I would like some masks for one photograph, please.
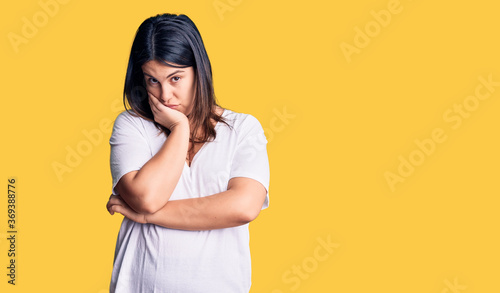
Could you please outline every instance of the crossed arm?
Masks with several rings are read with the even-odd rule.
[[[137,212],[118,195],[111,195],[107,205],[107,209],[111,215],[117,212],[134,221],[141,223],[150,223],[162,226],[168,228],[186,230],[207,230],[225,228],[237,226],[245,224],[255,219],[258,215],[265,200],[267,191],[261,183],[251,178],[240,177],[236,177],[229,180],[227,191],[204,197],[168,201],[164,206],[153,213]]]
[[[267,190],[261,183],[254,179],[243,177],[235,177],[230,179],[226,191],[205,197],[176,200],[169,200],[172,193],[181,175],[185,160],[189,131],[185,128],[180,126],[172,131],[170,136],[161,148],[140,170],[129,172],[122,176],[116,186],[118,195],[111,195],[107,204],[107,209],[111,215],[117,212],[134,221],[141,223],[150,223],[173,229],[190,230],[207,230],[231,227],[242,225],[254,220],[258,215],[266,197]]]
[[[152,223],[168,228],[186,230],[207,230],[231,227],[242,225],[254,220],[258,215],[266,198],[267,190],[261,183],[254,179],[243,177],[235,177],[230,179],[226,191],[205,197],[176,200],[169,200],[181,175],[185,162],[189,139],[189,125],[186,117],[182,116],[181,122],[185,120],[186,123],[178,123],[170,128],[171,132],[168,138],[157,153],[138,170],[129,172],[122,176],[115,188],[119,195],[111,195],[107,204],[107,210],[112,215],[117,212],[134,221],[141,223]],[[164,109],[165,113],[157,109],[160,105],[156,99],[152,99],[155,117],[165,118],[169,115],[181,115],[174,110]]]

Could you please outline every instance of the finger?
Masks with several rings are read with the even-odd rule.
[[[109,212],[109,209],[112,203],[110,202],[111,200],[111,196],[106,205],[106,207]]]
[[[159,106],[160,102],[154,95],[149,92],[148,93],[149,99],[149,103],[153,112],[158,112],[160,111]]]
[[[124,203],[122,199],[117,196],[114,196],[110,199],[109,200],[107,204],[107,205],[108,210],[110,206],[115,205],[124,205]]]
[[[110,199],[108,200],[108,204],[115,202],[116,202],[117,199],[116,196],[114,196],[110,197]]]
[[[148,91],[148,95],[151,100],[152,101],[157,105],[158,105],[162,104],[162,100],[158,97],[156,97],[153,93],[149,92]]]
[[[153,114],[153,116],[156,116],[158,111],[156,107],[153,102],[151,97],[149,97],[148,100],[150,107],[151,111]]]
[[[112,214],[111,212],[111,208],[113,205],[117,205],[115,204],[114,204],[108,201],[107,206],[106,204],[106,208],[110,214]]]
[[[112,205],[110,208],[110,214],[113,215],[116,213],[121,213],[120,210],[121,210],[121,206],[117,205]]]
[[[111,205],[108,207],[108,211],[110,215],[114,215],[115,209],[114,207],[118,206],[116,205]]]
[[[165,105],[163,100],[157,97],[150,93],[148,93],[152,96],[150,98],[156,108],[159,112],[170,111],[174,111],[174,110],[166,106]]]
[[[125,210],[130,209],[129,207],[121,203],[112,203],[114,204],[110,204],[109,209],[110,214],[113,214],[119,210]],[[120,212],[120,213],[124,214],[121,212]]]
[[[130,212],[127,208],[124,207],[119,205],[116,205],[112,207],[113,211],[121,214],[125,217],[129,218],[131,220],[136,221],[138,220],[134,214]]]
[[[126,203],[121,196],[116,196],[114,199],[120,204],[124,205],[128,205]]]

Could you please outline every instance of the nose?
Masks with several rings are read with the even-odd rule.
[[[162,89],[160,97],[160,100],[165,103],[169,104],[169,100],[174,96],[173,94],[173,90],[167,86],[163,86]]]

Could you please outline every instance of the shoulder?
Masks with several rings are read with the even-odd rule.
[[[238,112],[228,109],[225,109],[224,115],[223,115],[227,122],[230,123],[233,128],[237,131],[243,131],[258,127],[262,128],[260,123],[258,119],[254,116],[250,114],[246,113]]]
[[[124,123],[124,124],[129,123],[138,123],[141,119],[144,120],[132,111],[130,110],[124,110],[118,114],[115,120],[115,124]]]
[[[159,131],[156,127],[153,122],[141,117],[133,111],[129,110],[124,110],[118,114],[114,122],[113,129],[112,137],[119,136],[133,136],[131,135],[140,136],[147,136],[153,133],[159,133]]]
[[[144,128],[149,124],[153,124],[153,122],[145,119],[141,117],[137,114],[131,110],[125,110],[121,112],[117,115],[117,116],[114,123],[114,128],[120,127],[121,128],[131,128],[129,127],[138,128]]]
[[[239,143],[246,140],[257,141],[267,141],[265,137],[264,131],[258,119],[254,116],[250,114],[237,112],[230,110],[226,109],[224,115],[223,115],[226,120],[231,126],[232,130],[236,136]]]

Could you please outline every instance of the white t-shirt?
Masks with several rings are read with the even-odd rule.
[[[251,266],[248,224],[230,228],[201,231],[191,231],[170,229],[154,224],[141,224],[124,217],[117,238],[109,292],[124,293],[156,292],[181,293],[248,293],[251,286]],[[185,163],[183,172],[169,200],[174,200],[207,196],[226,191],[229,179],[236,177],[247,177],[259,181],[268,192],[270,175],[268,157],[266,148],[267,142],[262,126],[256,118],[249,114],[238,113],[225,108],[223,115],[233,129],[221,122],[216,123],[216,139],[205,143],[195,155],[190,166]],[[116,118],[110,140],[111,150],[110,163],[113,182],[112,193],[116,194],[115,186],[121,177],[128,172],[140,169],[161,147],[167,138],[151,122],[124,111]],[[262,208],[268,208],[269,200],[268,193]]]

